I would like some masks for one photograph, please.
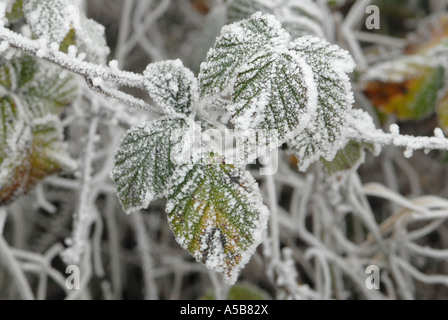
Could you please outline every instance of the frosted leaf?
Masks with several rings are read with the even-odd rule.
[[[18,196],[29,191],[36,183],[48,175],[64,170],[73,170],[77,165],[69,156],[65,145],[63,141],[62,126],[57,115],[65,105],[70,104],[76,95],[77,81],[69,76],[61,80],[60,69],[47,63],[40,62],[26,56],[3,63],[0,67],[0,91],[3,95],[0,99],[1,118],[0,127],[0,203],[6,203],[12,201]]]
[[[198,99],[198,88],[197,81],[194,75],[188,68],[184,67],[181,61],[179,59],[175,60],[170,60],[149,64],[144,73],[146,81],[145,84],[150,96],[161,106],[166,110],[169,111],[186,115],[190,114]]]
[[[66,0],[23,0],[23,10],[26,21],[27,21],[36,37],[46,39],[48,43],[61,43],[69,31],[70,29],[70,23],[65,17],[64,10],[70,3]]]
[[[209,269],[222,273],[227,283],[231,285],[235,283],[239,272],[248,262],[262,240],[262,235],[267,226],[268,210],[263,202],[256,182],[250,174],[231,165],[226,164],[218,158],[211,158],[210,160],[195,164],[187,164],[179,167],[175,172],[170,183],[167,207],[168,219],[177,241],[181,246],[187,250],[200,262],[206,265]]]
[[[272,48],[284,47],[288,44],[290,37],[288,33],[282,29],[280,24],[272,15],[256,13],[250,17],[252,18],[224,26],[221,31],[221,35],[217,38],[214,48],[210,49],[207,55],[207,61],[201,64],[201,68],[199,76],[200,89],[202,95],[211,94],[220,94],[231,93],[233,85],[238,74],[239,68],[243,67],[255,54],[259,55],[272,50]]]
[[[229,22],[233,22],[249,18],[253,14],[259,11],[265,13],[273,14],[281,22],[282,26],[294,39],[303,36],[312,35],[324,38],[322,17],[321,10],[314,1],[308,0],[303,0],[299,1],[293,0],[279,0],[275,1],[259,0],[231,0],[228,5],[227,18]]]
[[[54,43],[61,44],[61,50],[65,51],[69,45],[76,45],[78,51],[84,53],[88,61],[104,65],[110,52],[105,39],[105,27],[93,20],[86,17],[72,1],[68,0],[23,0],[23,10],[26,20],[30,26],[33,33],[36,37],[46,41],[46,45]]]
[[[356,171],[363,162],[364,164],[365,156],[365,149],[375,150],[375,146],[371,144],[350,140],[347,144],[343,149],[338,151],[334,159],[331,161],[322,160],[327,173],[330,175],[332,175],[347,171]]]
[[[235,85],[233,96],[234,104],[228,107],[233,119],[236,130],[243,134],[262,131],[270,134],[278,144],[271,146],[267,142],[268,149],[279,147],[289,136],[302,130],[308,126],[307,120],[315,111],[317,93],[311,69],[302,58],[292,51],[256,54],[239,72]],[[259,148],[263,147],[263,140],[258,139]],[[237,138],[243,137],[239,134]]]
[[[76,75],[63,71],[58,67],[44,61],[37,61],[37,68],[32,80],[23,85],[20,89],[19,93],[27,103],[34,115],[43,116],[48,113],[52,113],[59,114],[63,107],[64,107],[76,99],[78,95],[79,83],[79,79]]]
[[[7,5],[6,6],[6,17],[10,23],[15,22],[21,18],[22,16],[23,18],[23,12],[22,7],[23,1],[21,0],[6,0]]]
[[[13,93],[19,97],[27,106],[27,112],[31,112],[34,117],[42,117],[49,113],[58,114],[62,108],[72,102],[78,96],[78,78],[72,74],[61,72],[60,68],[54,65],[44,61],[37,61],[29,56],[26,56],[9,61],[0,66],[0,84],[7,92],[4,94]]]
[[[293,39],[311,35],[316,36],[322,38],[325,36],[321,25],[314,21],[306,17],[296,17],[292,16],[292,17],[282,19],[282,25],[290,34]]]
[[[79,17],[80,23],[78,28],[75,27],[75,42],[79,52],[82,52],[86,54],[86,60],[98,64],[105,65],[109,54],[110,50],[106,43],[105,30],[104,26],[97,22],[93,20],[88,18],[81,12]]]
[[[117,185],[118,197],[125,212],[128,213],[147,207],[152,200],[165,196],[168,182],[175,168],[175,164],[172,159],[172,149],[182,142],[182,136],[174,134],[176,130],[187,130],[187,123],[182,119],[173,119],[163,118],[153,122],[134,127],[129,130],[122,141],[120,147],[115,156],[114,168],[112,172],[112,178]]]
[[[305,170],[313,162],[321,158],[331,161],[339,150],[345,146],[345,131],[347,114],[351,110],[354,100],[350,80],[347,73],[353,71],[355,64],[348,52],[319,38],[308,36],[294,40],[291,48],[311,66],[316,84],[318,93],[316,114],[312,118],[308,127],[288,142],[291,151],[298,157],[300,170]]]
[[[6,204],[12,201],[17,197],[28,192],[33,187],[41,180],[47,176],[65,170],[74,170],[77,165],[68,155],[67,148],[63,140],[62,126],[60,120],[56,115],[49,114],[44,117],[32,119],[31,123],[27,123],[18,116],[13,126],[8,126],[6,136],[1,137],[7,146],[1,145],[6,156],[0,164],[0,205]],[[2,110],[7,105],[0,103]],[[4,124],[2,129],[5,129]]]
[[[249,18],[253,14],[257,12],[269,13],[273,13],[273,7],[276,1],[256,0],[231,0],[228,5],[227,14],[227,18],[228,22],[234,22],[245,19]]]

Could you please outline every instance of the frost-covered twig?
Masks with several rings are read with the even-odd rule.
[[[96,134],[99,121],[98,116],[94,116],[90,121],[87,138],[87,143],[85,151],[82,176],[81,181],[81,187],[77,212],[74,219],[74,226],[73,235],[70,240],[69,247],[64,251],[63,256],[66,261],[71,264],[79,264],[87,242],[89,238],[89,234],[91,223],[96,219],[92,210],[91,178],[92,174],[92,160],[94,152],[94,146],[96,142]]]
[[[19,34],[4,27],[0,27],[0,41],[4,41],[14,48],[25,53],[53,63],[67,70],[91,79],[99,78],[105,81],[109,81],[121,86],[132,87],[143,89],[145,88],[145,81],[143,75],[141,75],[127,71],[122,71],[117,68],[112,68],[84,61],[76,57],[70,57],[69,55],[59,51],[59,45],[52,44],[48,45],[44,42],[37,40],[31,40]]]
[[[142,273],[144,281],[145,295],[146,300],[157,300],[158,296],[157,292],[158,292],[156,283],[152,274],[152,270],[154,269],[151,254],[151,241],[147,233],[144,220],[140,212],[136,212],[131,215],[133,227],[136,234],[136,238],[138,250],[142,264]]]
[[[16,283],[17,289],[22,299],[27,300],[34,300],[34,295],[32,291],[29,283],[20,265],[12,253],[10,247],[2,236],[0,236],[0,264],[4,265],[4,266]]]

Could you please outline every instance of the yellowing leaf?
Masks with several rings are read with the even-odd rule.
[[[62,126],[58,115],[63,107],[72,101],[76,97],[77,79],[70,75],[62,78],[60,74],[60,69],[46,63],[37,62],[28,56],[10,61],[0,66],[0,86],[7,94],[0,99],[0,205],[11,202],[17,197],[28,192],[42,179],[57,172],[74,169],[77,165],[69,156],[65,145],[63,141]]]
[[[436,109],[439,125],[444,131],[448,133],[448,90],[446,90],[442,96],[440,98],[438,102],[437,109]]]
[[[67,154],[66,147],[63,142],[62,126],[58,117],[54,115],[49,115],[45,117],[33,120],[31,127],[19,120],[15,128],[17,132],[10,137],[7,148],[8,156],[0,165],[0,205],[4,205],[12,201],[17,197],[28,192],[41,180],[47,176],[54,174],[63,170],[75,170],[76,164]]]
[[[239,272],[249,260],[262,240],[262,234],[267,225],[268,209],[264,206],[257,184],[251,175],[247,172],[225,163],[218,158],[213,157],[201,163],[183,165],[176,170],[171,181],[166,211],[169,216],[169,222],[178,243],[195,257],[197,261],[204,263],[209,269],[222,273],[227,284],[233,284],[236,280]]]

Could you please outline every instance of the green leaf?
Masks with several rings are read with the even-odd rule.
[[[191,113],[198,100],[198,88],[197,81],[194,75],[188,68],[184,67],[181,61],[179,59],[175,60],[170,60],[149,64],[144,73],[146,80],[146,87],[151,97],[164,109],[173,113],[178,113],[188,115]]]
[[[440,127],[442,128],[445,133],[448,133],[448,88],[445,88],[440,97],[437,104],[437,110],[436,108],[438,122]]]
[[[338,151],[335,157],[332,161],[328,161],[324,159],[321,159],[326,171],[329,175],[333,175],[342,172],[352,170],[357,170],[360,165],[364,162],[365,156],[365,149],[369,149],[374,152],[375,148],[373,144],[368,143],[364,143],[352,140],[350,140],[347,144],[344,149]]]
[[[105,64],[110,51],[105,38],[105,30],[104,26],[91,19],[87,18],[84,13],[69,0],[23,0],[23,10],[25,18],[30,26],[33,33],[36,38],[42,38],[46,40],[47,44],[56,43],[60,45],[60,50],[64,52],[68,50],[68,46],[73,44],[77,46],[78,52],[86,53],[86,60],[92,62],[99,64]]]
[[[34,115],[39,116],[43,116],[48,113],[59,114],[63,108],[75,100],[78,95],[78,91],[79,79],[74,75],[65,71],[61,71],[60,68],[40,60],[33,81],[28,82],[20,88],[19,93],[27,103]]]
[[[13,23],[23,17],[23,12],[22,8],[23,2],[24,1],[20,0],[15,1],[13,0],[14,2],[10,12],[7,12],[6,17],[10,23]]]
[[[287,137],[306,128],[311,115],[315,112],[316,89],[311,69],[300,56],[291,51],[255,55],[239,72],[235,85],[233,99],[235,103],[228,107],[236,129],[239,133],[237,139],[247,138],[255,133],[265,132],[267,137],[272,136],[272,140],[276,140],[277,144],[272,147],[276,148],[286,141]],[[269,141],[257,140],[259,149],[270,145]]]
[[[169,222],[178,243],[192,254],[196,260],[206,265],[209,269],[222,273],[227,283],[232,285],[236,280],[239,272],[247,263],[262,240],[262,234],[267,225],[268,215],[268,210],[264,205],[256,182],[251,175],[247,172],[225,163],[219,157],[213,156],[200,163],[182,165],[174,173],[170,183],[166,211],[169,216]]]
[[[110,53],[110,49],[107,45],[105,31],[105,27],[101,24],[92,19],[87,18],[82,11],[79,16],[80,24],[79,22],[80,27],[76,29],[75,34],[75,43],[78,51],[86,54],[86,60],[94,63],[104,65],[107,61],[108,56]]]
[[[206,62],[202,63],[199,77],[200,89],[202,95],[211,94],[223,94],[231,92],[237,77],[239,68],[246,65],[247,61],[254,55],[259,53],[268,52],[277,47],[284,47],[288,44],[290,37],[288,33],[282,29],[280,23],[271,15],[263,15],[260,13],[256,13],[249,19],[234,23],[223,27],[214,47],[208,53]]]
[[[182,136],[179,132],[186,132],[188,125],[184,119],[173,119],[163,118],[153,122],[134,127],[129,130],[122,141],[120,147],[115,156],[114,168],[112,172],[112,178],[117,185],[118,197],[125,212],[128,213],[147,207],[151,201],[160,197],[165,196],[168,183],[176,166],[175,155],[182,141]]]
[[[268,293],[262,289],[250,283],[242,282],[244,283],[238,283],[231,287],[227,296],[227,300],[270,300],[272,299]],[[216,300],[214,293],[211,289],[210,291],[203,295],[199,300]]]

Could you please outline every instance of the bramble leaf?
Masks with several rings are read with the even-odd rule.
[[[271,15],[261,15],[261,13],[256,13],[250,19],[224,26],[221,31],[221,34],[216,41],[215,46],[208,52],[207,61],[201,64],[201,68],[199,76],[200,89],[202,95],[211,94],[223,94],[231,92],[239,71],[253,55],[271,51],[271,49],[288,44],[290,37],[288,33],[282,29],[280,23]]]
[[[257,184],[251,175],[247,172],[227,164],[215,157],[211,157],[200,163],[183,165],[178,168],[171,179],[166,210],[171,228],[175,235],[177,242],[199,261],[206,265],[209,269],[222,273],[227,283],[232,285],[236,280],[239,272],[249,260],[262,240],[262,234],[267,225],[268,215],[268,210],[264,205]]]
[[[0,204],[3,205],[12,201],[20,195],[25,194],[41,180],[47,176],[57,173],[64,170],[74,170],[77,165],[68,155],[66,146],[63,142],[62,126],[60,120],[56,115],[49,114],[42,118],[34,118],[29,125],[21,119],[17,119],[15,126],[8,130],[5,149],[3,149],[6,156],[0,164]],[[6,105],[2,103],[2,107]]]
[[[23,0],[23,10],[26,21],[28,22],[34,35],[38,38],[46,40],[47,44],[56,43],[61,45],[61,51],[67,50],[68,45],[72,44],[76,45],[78,51],[86,54],[86,60],[100,64],[105,64],[107,57],[110,52],[105,39],[105,27],[91,19],[88,19],[83,12],[70,1],[66,0]]]
[[[180,118],[174,119],[163,118],[153,122],[134,127],[129,130],[122,141],[120,147],[115,156],[115,161],[114,168],[112,172],[112,178],[117,185],[119,199],[125,212],[128,213],[147,207],[151,201],[160,197],[165,196],[168,182],[171,177],[176,165],[174,157],[174,151],[182,141],[182,135],[176,134],[176,130],[182,131],[186,130],[187,124],[185,120]]]
[[[190,114],[198,99],[198,88],[197,81],[193,73],[187,68],[183,66],[182,62],[179,60],[170,60],[149,64],[144,73],[146,80],[146,87],[151,97],[161,106],[166,110],[174,113],[178,113],[186,115]]]
[[[12,201],[18,196],[27,192],[44,177],[61,171],[74,169],[77,165],[69,156],[63,140],[62,127],[58,115],[63,107],[73,101],[77,94],[77,82],[75,77],[67,74],[65,78],[61,79],[61,72],[57,67],[25,56],[2,64],[0,68],[0,89],[6,93],[0,100],[1,121],[0,126],[0,203],[4,204]]]
[[[291,47],[311,66],[316,84],[318,93],[316,114],[311,120],[309,126],[302,131],[288,142],[293,154],[299,158],[299,168],[304,171],[309,164],[322,158],[330,161],[335,156],[337,151],[344,147],[345,141],[344,133],[347,114],[351,109],[354,101],[350,79],[347,74],[353,71],[355,64],[348,52],[335,45],[332,45],[325,41],[311,36],[296,39]]]
[[[23,0],[23,11],[26,20],[30,26],[32,31],[36,37],[46,39],[48,44],[55,43],[60,44],[63,40],[71,28],[69,19],[67,19],[67,12],[65,11],[69,4],[67,0]]]
[[[253,14],[259,11],[265,13],[273,14],[281,23],[283,28],[290,33],[293,39],[304,36],[314,35],[323,38],[324,36],[322,28],[323,23],[321,17],[322,15],[320,9],[313,0],[300,0],[302,1],[288,0],[275,1],[269,0],[231,0],[228,5],[227,18],[230,23],[249,18]]]
[[[332,175],[342,172],[352,170],[357,170],[360,165],[364,162],[365,156],[365,149],[370,149],[372,152],[375,148],[374,145],[368,143],[364,143],[353,140],[350,140],[346,145],[344,149],[338,151],[335,157],[332,161],[327,161],[323,159],[322,162],[326,170],[327,174]]]
[[[278,142],[275,148],[279,146],[293,133],[305,129],[311,116],[315,112],[316,88],[310,68],[300,56],[291,51],[286,52],[255,55],[245,67],[240,69],[234,89],[233,99],[235,103],[229,106],[228,110],[233,117],[232,121],[235,125],[236,130],[240,133],[237,137],[240,141],[242,137],[263,131],[275,137]],[[265,147],[263,139],[259,139],[259,147]]]
[[[436,110],[438,122],[441,128],[446,133],[448,133],[448,89],[444,88],[446,89],[440,97],[438,101]]]

